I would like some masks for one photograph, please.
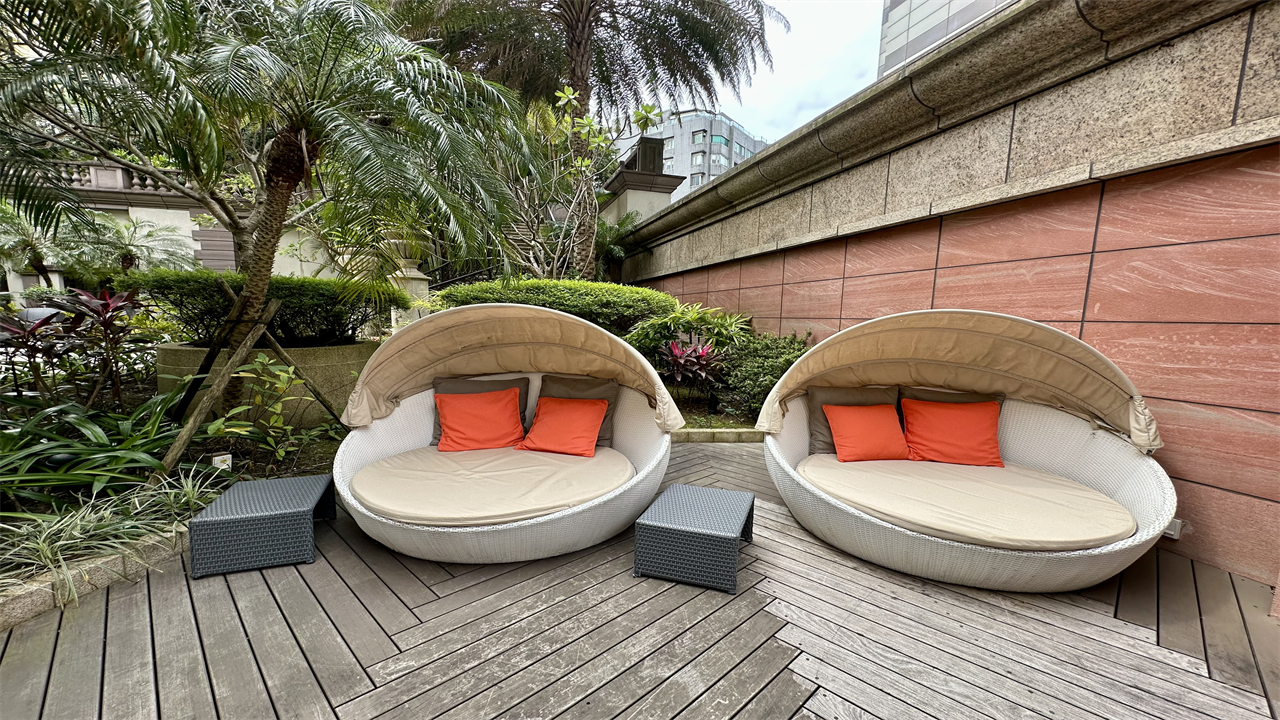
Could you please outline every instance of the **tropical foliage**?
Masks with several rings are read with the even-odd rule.
[[[238,265],[245,270],[243,317],[256,317],[265,303],[274,257],[284,229],[332,201],[325,188],[342,188],[340,199],[359,196],[376,211],[414,218],[420,229],[462,245],[499,232],[509,195],[491,170],[493,155],[520,151],[521,135],[512,129],[513,105],[505,93],[473,76],[456,71],[430,51],[399,36],[384,11],[357,0],[214,0],[197,4],[184,0],[11,0],[0,4],[0,24],[6,35],[0,57],[0,189],[38,228],[66,209],[67,192],[56,162],[64,157],[105,162],[152,179],[157,186],[196,201],[234,237]],[[239,323],[229,340],[234,346],[248,333],[249,323]]]
[[[624,339],[657,365],[665,362],[662,353],[673,342],[696,345],[705,345],[715,350],[722,350],[750,335],[748,319],[745,315],[727,313],[717,308],[705,308],[699,303],[685,304],[681,303],[668,313],[639,322]]]
[[[411,299],[405,292],[386,283],[375,284],[336,279],[272,276],[266,297],[281,300],[281,305],[268,329],[284,347],[324,346],[354,342],[359,332],[371,324],[389,325],[390,309],[409,309]],[[232,305],[218,283],[225,282],[233,292],[240,293],[247,279],[243,274],[202,269],[194,271],[159,270],[127,273],[114,279],[116,287],[136,289],[153,304],[154,311],[162,318],[171,322],[186,341],[207,347],[221,327]]]
[[[794,335],[781,336],[764,333],[743,336],[726,348],[722,357],[724,369],[719,393],[724,404],[739,415],[752,420],[757,416],[769,392],[781,377],[808,349],[808,337],[801,338]]]
[[[785,18],[763,0],[564,0],[547,4],[520,0],[400,0],[396,12],[410,37],[438,39],[440,51],[452,62],[521,92],[526,99],[554,102],[553,96],[567,85],[575,102],[569,113],[574,126],[625,123],[629,113],[654,100],[714,107],[722,87],[736,94],[760,63],[772,64],[765,29],[770,21],[787,27]],[[595,228],[593,221],[574,224],[575,266],[583,277],[592,275]],[[590,161],[592,153],[588,135],[571,137],[572,156],[576,162]],[[582,218],[593,219],[597,212],[596,198],[583,192]],[[589,117],[596,110],[611,123],[595,123]],[[574,182],[586,186],[591,176],[582,174]]]
[[[620,336],[624,335],[636,324],[654,317],[667,315],[675,310],[678,303],[674,297],[648,288],[577,280],[523,280],[506,282],[496,281],[453,286],[441,291],[437,296],[440,302],[447,307],[487,303],[515,303],[545,307],[565,312],[595,323]]]

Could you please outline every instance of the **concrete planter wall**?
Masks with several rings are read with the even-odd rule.
[[[289,355],[321,389],[325,396],[338,412],[342,412],[355,385],[356,377],[378,346],[377,342],[365,341],[348,345],[317,347],[287,348]],[[195,374],[206,353],[206,349],[183,344],[164,344],[159,346],[157,356],[158,390],[163,393],[173,389],[179,378]],[[329,415],[319,403],[302,401],[286,404],[286,411],[295,410],[295,415],[286,417],[294,427],[314,427],[330,421]],[[222,350],[214,368],[225,366],[230,351]],[[253,358],[259,352],[265,353],[274,362],[281,362],[270,349],[254,350]],[[294,394],[301,396],[309,394],[300,385]]]

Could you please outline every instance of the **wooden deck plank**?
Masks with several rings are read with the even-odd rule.
[[[1205,650],[1211,678],[1260,695],[1263,690],[1256,662],[1252,653],[1242,613],[1228,572],[1196,561],[1193,566],[1204,635]]]
[[[1120,582],[1120,575],[1118,574],[1092,587],[1079,591],[1080,595],[1097,602],[1108,608],[1111,614],[1115,613],[1118,597]]]
[[[527,565],[525,562],[470,566],[472,569],[465,573],[450,577],[431,586],[432,591],[439,597],[441,597],[490,579]]]
[[[810,655],[802,654],[789,666],[793,671],[824,689],[815,695],[811,702],[820,707],[826,701],[828,692],[836,695],[858,708],[863,708],[881,717],[906,720],[932,720],[927,714],[889,694]],[[831,711],[817,713],[823,717],[846,717],[847,708],[837,706]]]
[[[367,667],[394,655],[398,649],[374,618],[324,558],[318,555],[314,563],[297,565],[296,568],[361,665]]]
[[[460,720],[472,717],[495,717],[510,708],[672,613],[701,593],[702,589],[684,585],[675,585],[664,590],[651,600],[637,605],[611,619],[582,636],[529,664],[439,716],[443,719]]]
[[[611,559],[630,550],[630,546],[620,550],[616,547],[633,536],[630,530],[598,545],[565,555],[534,561],[450,593],[433,602],[415,609],[415,613],[420,620],[425,622],[458,609],[470,603],[519,585],[523,587],[530,583],[544,587],[546,581],[571,576],[579,567],[591,565],[597,556]],[[412,632],[406,634],[400,642],[403,648],[420,641]],[[564,566],[575,566],[565,570]]]
[[[45,612],[35,618],[12,629],[3,659],[0,659],[0,686],[3,690],[3,701],[5,720],[34,720],[40,717],[62,613],[56,609]]]
[[[144,720],[158,718],[148,582],[145,576],[137,582],[117,582],[108,587],[108,611],[103,678],[101,720]]]
[[[794,557],[802,562],[813,556],[833,562],[843,571],[854,572],[849,578],[859,581],[869,575],[884,583],[889,592],[897,592],[892,586],[905,590],[907,598],[924,597],[980,614],[1006,625],[1098,655],[1102,659],[1126,664],[1144,672],[1165,673],[1164,669],[1151,667],[1146,659],[1208,677],[1207,666],[1196,658],[1124,635],[1111,634],[1066,616],[1031,606],[999,593],[938,583],[886,570],[833,549],[797,527],[787,527],[778,521],[775,513],[766,507],[757,513],[757,544],[777,541],[803,554]],[[1228,689],[1227,694],[1241,694],[1234,689]],[[1116,648],[1129,652],[1115,653]]]
[[[339,708],[339,717],[345,720],[362,720],[376,716],[412,699],[454,676],[502,654],[578,615],[638,585],[642,581],[625,572],[584,590],[569,599],[552,605],[525,619],[512,624],[501,630],[467,646],[465,652],[452,652],[378,687],[373,691]]]
[[[304,720],[334,718],[334,714],[318,682],[260,572],[254,571],[227,575],[227,583],[255,656],[271,660],[262,664],[262,675],[278,718]]]
[[[844,591],[869,598],[898,613],[911,613],[926,623],[949,617],[960,617],[968,624],[1000,637],[1009,637],[1030,648],[1054,647],[1056,656],[1087,670],[1105,666],[1111,674],[1137,682],[1145,682],[1175,696],[1193,688],[1193,699],[1204,695],[1255,712],[1266,712],[1255,696],[1152,658],[1137,654],[1118,652],[1093,637],[1064,632],[1052,626],[1036,626],[1036,620],[981,604],[965,602],[963,596],[952,597],[940,586],[904,576],[864,574],[845,566],[858,562],[834,551],[822,556],[822,548],[810,548],[827,562],[816,562],[816,567],[829,574]],[[814,566],[813,557],[785,545],[773,548],[786,558],[782,563],[788,567],[793,562]],[[745,553],[759,556],[771,540],[766,530],[764,536],[758,535],[756,544],[745,548]],[[1194,662],[1192,658],[1151,645],[1162,653]],[[875,598],[887,597],[891,604]],[[887,582],[886,578],[896,579],[898,583]]]
[[[904,700],[919,698],[911,704],[943,717],[972,717],[1031,718],[1040,715],[1036,711],[1019,704],[1019,699],[1042,710],[1060,706],[1051,702],[1034,703],[1023,700],[1027,690],[988,668],[980,668],[966,661],[958,663],[940,654],[916,657],[901,652],[891,644],[878,642],[870,637],[861,637],[847,628],[779,599],[769,610],[792,622],[779,636],[799,649],[869,681],[885,678],[873,684]],[[1079,715],[1080,710],[1062,705],[1069,715]],[[973,684],[974,678],[984,678],[983,685]]]
[[[375,541],[363,532],[349,515],[344,512],[328,522],[335,531],[360,558],[407,607],[411,608],[428,603],[437,597],[419,578],[397,559],[391,551]]]
[[[933,685],[939,691],[984,712],[989,709],[1002,718],[1025,717],[1029,711],[1051,717],[1100,717],[1050,693],[1042,692],[1008,675],[1017,672],[1016,664],[997,660],[990,664],[971,657],[967,647],[947,640],[933,641],[928,629],[921,630],[913,624],[894,622],[892,618],[866,608],[862,613],[844,613],[821,597],[830,593],[798,579],[788,578],[788,583],[804,586],[800,594],[778,591],[787,599],[775,601],[769,610],[814,635],[822,633],[839,640],[851,653],[857,647],[862,653],[911,671],[909,676]],[[862,628],[866,640],[853,640],[854,627]],[[791,637],[792,630],[782,633],[783,640]],[[770,573],[770,567],[762,566],[763,571]],[[840,603],[839,595],[830,598]],[[841,661],[833,656],[826,661]],[[955,679],[940,679],[943,674]],[[766,579],[764,588],[771,587]]]
[[[841,697],[824,689],[819,688],[806,703],[805,707],[797,712],[792,720],[879,720],[877,717],[845,700]]]
[[[728,720],[733,717],[786,667],[799,653],[795,648],[780,641],[774,636],[768,639],[728,673],[675,717],[685,720]]]
[[[262,572],[282,612],[328,699],[331,705],[341,704],[373,689],[373,685],[348,645],[294,567],[265,568]]]
[[[217,717],[214,702],[182,562],[176,557],[149,571],[149,580],[157,691],[161,716],[200,719]]]
[[[393,551],[392,555],[425,585],[429,588],[434,584],[451,579],[454,576],[449,573],[439,564],[435,562],[409,556]]]
[[[795,716],[817,688],[814,683],[797,675],[789,669],[784,669],[732,719],[735,720],[773,720]]]
[[[75,720],[98,717],[100,693],[94,681],[101,677],[106,626],[106,601],[108,592],[96,591],[81,596],[77,603],[64,609],[48,681],[42,717],[48,720]],[[68,691],[84,685],[86,678],[90,680],[89,687],[81,691]]]
[[[1195,657],[1202,660],[1206,658],[1192,562],[1189,558],[1162,550],[1158,554],[1159,611],[1158,616],[1159,642],[1161,646]]]
[[[768,597],[752,589],[741,593],[709,616],[664,645],[654,653],[642,659],[569,708],[557,720],[593,720],[613,717],[627,709],[706,650],[756,614],[770,601]]]
[[[1280,718],[1280,620],[1268,616],[1273,599],[1272,589],[1265,585],[1233,574],[1232,579],[1251,644],[1254,656],[1270,707],[1273,718]]]
[[[1014,625],[979,615],[962,606],[947,606],[927,596],[901,592],[868,579],[850,583],[848,571],[833,563],[809,560],[799,556],[771,556],[768,549],[757,543],[746,550],[766,562],[758,570],[767,577],[783,576],[788,584],[821,593],[823,588],[866,601],[851,609],[858,614],[895,629],[921,626],[914,632],[930,639],[929,644],[964,660],[978,654],[988,659],[981,664],[990,667],[1005,667],[1011,675],[1037,679],[1026,684],[1043,689],[1047,687],[1061,688],[1059,677],[1070,677],[1077,686],[1092,688],[1099,698],[1084,698],[1104,709],[1114,696],[1142,706],[1165,704],[1169,696],[1190,707],[1200,708],[1200,715],[1237,715],[1257,707],[1256,697],[1205,678],[1152,663],[1148,666],[1170,678],[1151,677],[1126,668],[1109,667],[1105,676],[1095,674],[1107,656],[1120,657],[1120,653],[1103,649],[1099,655],[1089,655],[1068,646],[1055,646],[1052,655],[1043,654],[1044,640]],[[1132,686],[1116,680],[1125,677],[1135,685],[1152,691],[1136,695]],[[1166,708],[1169,716],[1187,716],[1180,708]],[[957,672],[951,665],[943,665],[942,671]],[[1041,672],[1046,666],[1053,669],[1052,673]],[[846,600],[835,605],[854,604]],[[1070,697],[1079,691],[1064,693]]]
[[[617,558],[630,555],[635,544],[629,539],[600,549],[567,563],[549,563],[539,567],[541,560],[510,574],[515,576],[496,582],[501,578],[495,578],[492,585],[486,583],[449,595],[425,607],[441,604],[451,609],[415,626],[407,631],[392,637],[401,648],[412,647],[531,595]],[[496,592],[491,590],[502,585],[509,585]],[[526,571],[532,576],[525,580]],[[550,567],[546,572],[537,572]]]
[[[704,591],[673,612],[562,678],[554,684],[543,689],[523,701],[501,716],[505,720],[527,719],[532,720],[556,716],[619,675],[732,600],[732,596],[722,593]],[[740,575],[743,593],[761,578],[749,571]]]
[[[1121,620],[1154,630],[1157,628],[1158,609],[1157,550],[1153,547],[1125,570],[1121,575],[1117,605],[1116,617]]]
[[[221,718],[256,718],[269,717],[274,714],[272,704],[236,607],[227,584],[227,576],[215,575],[189,581],[191,595],[216,705]]]
[[[449,654],[540,612],[549,607],[573,597],[591,587],[627,572],[632,567],[631,555],[625,555],[509,605],[493,613],[480,617],[421,644],[415,646],[371,668],[370,673],[375,683],[380,685]]]
[[[666,720],[677,715],[784,626],[785,622],[775,616],[761,611],[736,628],[656,688],[641,701],[618,717],[628,720]]]
[[[416,625],[418,620],[411,610],[337,534],[332,528],[322,522],[316,525],[316,543],[325,558],[378,623],[389,635]]]
[[[560,648],[586,635],[617,617],[673,587],[671,583],[648,579],[534,637],[507,651],[461,673],[451,674],[448,680],[435,685],[425,692],[382,716],[383,720],[425,720],[436,717],[476,694],[488,688]]]

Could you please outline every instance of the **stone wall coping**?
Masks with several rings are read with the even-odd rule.
[[[1003,9],[901,69],[886,76],[684,198],[645,220],[626,240],[634,255],[875,159],[1252,6],[1259,0],[1198,0],[1176,3],[1161,0],[1024,0]],[[918,219],[937,213],[989,204],[1059,187],[1076,184],[1191,158],[1172,147],[1151,149],[1084,168],[1071,168],[990,188],[968,198],[958,198],[841,225],[836,230],[786,243],[792,246]],[[1232,148],[1261,143],[1275,137],[1274,118],[1175,143]],[[759,253],[779,249],[761,245]],[[703,260],[690,267],[710,264]]]

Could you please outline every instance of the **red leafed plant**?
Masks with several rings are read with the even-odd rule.
[[[722,367],[721,353],[709,344],[687,344],[676,341],[671,341],[661,349],[661,354],[666,366],[663,370],[677,385],[696,385],[712,381],[718,376]]]

